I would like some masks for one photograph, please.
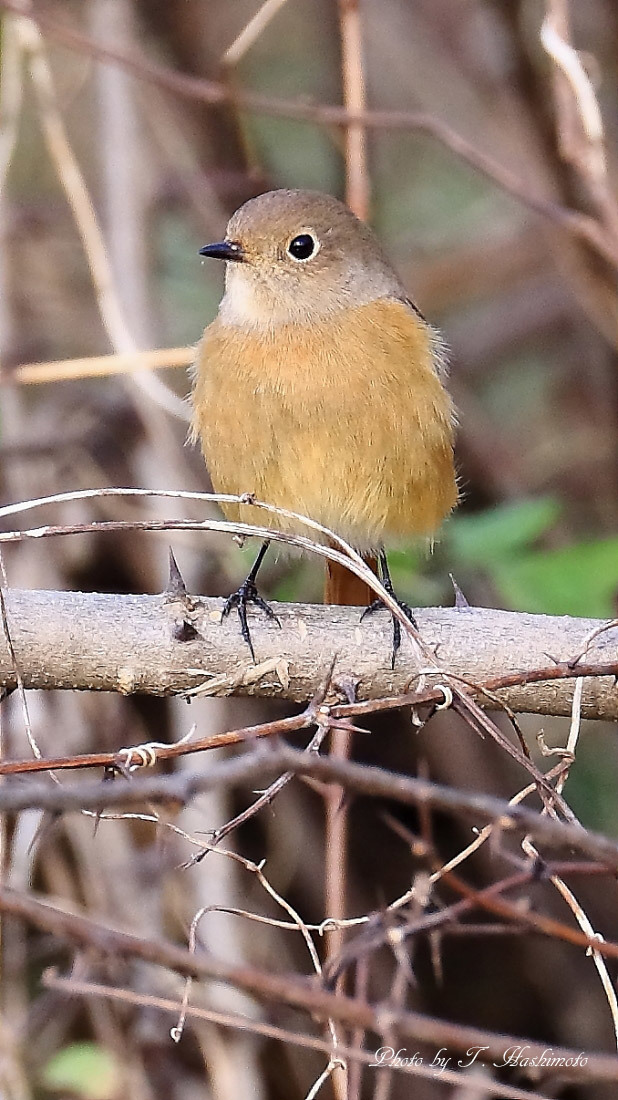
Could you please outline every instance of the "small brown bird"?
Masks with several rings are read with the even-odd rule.
[[[372,231],[335,198],[310,190],[277,190],[248,201],[231,218],[223,241],[203,247],[199,254],[226,260],[226,287],[217,318],[204,331],[195,367],[193,436],[200,440],[215,492],[254,495],[258,499],[307,516],[332,529],[363,553],[374,569],[379,560],[383,580],[392,592],[383,544],[418,537],[431,538],[458,499],[453,460],[454,407],[444,386],[445,360],[441,340],[409,298]],[[372,599],[368,587],[343,567],[329,562],[324,602],[363,605]],[[272,616],[272,611],[259,596],[254,582],[267,547],[265,542],[244,585],[226,603],[224,614],[237,607],[243,634],[253,653],[246,617],[247,604],[255,603]],[[222,508],[230,521],[255,522],[255,511],[249,506],[226,504]],[[308,534],[291,521],[272,514],[267,522],[281,531]],[[400,641],[399,623],[394,619],[393,660]]]

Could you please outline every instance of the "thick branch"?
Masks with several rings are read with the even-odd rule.
[[[100,690],[168,695],[189,691],[202,684],[209,695],[251,694],[303,701],[311,698],[323,683],[333,656],[337,653],[334,680],[354,680],[359,700],[398,694],[418,685],[418,673],[428,665],[405,638],[394,672],[390,667],[391,626],[387,613],[378,613],[361,622],[357,609],[290,604],[274,605],[282,628],[256,614],[250,622],[259,665],[253,666],[234,617],[220,623],[221,600],[167,595],[127,595],[9,590],[5,592],[7,619],[18,669],[26,688]],[[513,710],[556,715],[569,715],[574,687],[572,662],[585,650],[586,640],[595,629],[600,630],[574,671],[586,667],[582,712],[587,717],[618,718],[618,695],[612,675],[591,675],[596,670],[618,671],[618,627],[605,629],[599,620],[534,615],[476,608],[460,610],[441,608],[415,611],[423,641],[436,652],[436,663],[445,672],[474,683],[509,682],[498,694]],[[7,687],[15,686],[16,674],[7,640],[0,644],[0,681]],[[552,678],[542,682],[523,682],[525,678],[541,680],[538,670]],[[482,705],[492,705],[491,700],[479,695]]]

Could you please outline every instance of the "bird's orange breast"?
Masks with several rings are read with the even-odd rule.
[[[453,407],[436,368],[433,331],[402,302],[382,300],[339,312],[317,323],[281,325],[272,329],[245,329],[215,321],[204,332],[195,367],[193,434],[200,439],[215,491],[234,494],[253,493],[257,498],[313,518],[364,550],[413,535],[432,536],[457,500],[453,458]],[[227,518],[255,523],[255,510],[241,506],[225,506]],[[288,521],[273,516],[268,522],[281,530],[299,530]]]

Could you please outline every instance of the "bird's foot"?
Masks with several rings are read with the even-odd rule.
[[[393,631],[391,658],[391,668],[394,669],[395,665],[396,656],[401,644],[401,624],[399,619],[389,611],[392,619]],[[392,590],[388,591],[412,625],[417,628],[417,623],[410,607],[404,602],[400,600]],[[381,599],[376,599],[364,610],[361,616],[361,621],[367,616],[381,609],[387,608]]]
[[[255,583],[251,577],[247,577],[237,590],[227,598],[222,611],[222,619],[228,616],[232,610],[236,610],[238,615],[243,639],[247,643],[254,663],[256,659],[247,617],[247,607],[252,605],[264,612],[268,619],[273,620],[281,627],[280,621],[270,606],[260,595]]]

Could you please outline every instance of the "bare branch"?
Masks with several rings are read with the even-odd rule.
[[[0,382],[8,381],[27,385],[131,373],[137,371],[183,367],[189,367],[195,358],[195,351],[193,347],[173,347],[132,352],[34,363],[21,364],[0,375]]]
[[[351,114],[362,113],[366,110],[366,99],[361,18],[358,0],[338,0],[341,44],[341,67],[344,105]],[[345,166],[346,170],[346,202],[356,215],[363,220],[368,220],[370,211],[370,183],[367,159],[367,135],[365,126],[361,123],[350,123],[346,128]]]
[[[496,1033],[397,1008],[388,1003],[372,1004],[326,991],[305,979],[227,963],[208,953],[194,954],[171,943],[119,930],[74,912],[63,911],[33,896],[2,888],[0,892],[0,909],[73,944],[80,944],[113,957],[135,957],[199,978],[210,978],[232,984],[264,1000],[293,1005],[323,1019],[331,1017],[348,1026],[360,1027],[380,1033],[389,1026],[395,1029],[401,1039],[409,1038],[466,1052],[473,1047],[483,1047],[485,1058],[496,1059],[499,1065],[504,1065],[505,1051],[521,1045],[521,1037]],[[618,1080],[618,1058],[590,1052],[582,1059],[581,1051],[553,1046],[551,1055],[570,1067],[569,1074],[579,1080],[595,1079]],[[541,1058],[547,1045],[525,1039],[526,1056]]]
[[[153,1008],[172,1014],[178,1012],[178,1003],[173,1000],[89,981],[80,981],[74,978],[64,978],[49,970],[43,975],[43,985],[47,988],[61,991],[73,996],[91,996],[104,997],[111,1001],[148,1008]],[[190,1005],[187,1010],[187,1015],[197,1020],[206,1020],[226,1028],[236,1028],[244,1032],[280,1040],[306,1049],[330,1053],[330,1044],[314,1036],[301,1034],[279,1026],[216,1010]],[[498,1094],[501,1100],[549,1100],[539,1093],[512,1087],[482,1075],[475,1079],[474,1075],[466,1073],[464,1080],[466,1091],[478,1086],[480,1095],[489,1097]],[[435,1079],[435,1067],[404,1063],[400,1061],[393,1064],[392,1069],[398,1073]],[[375,1065],[375,1054],[364,1050],[340,1045],[339,1054],[347,1059],[368,1066]],[[459,1085],[462,1079],[462,1071],[452,1071],[447,1068],[441,1071],[440,1080],[448,1084]]]
[[[341,106],[317,104],[300,100],[286,100],[229,87],[224,83],[191,77],[133,55],[108,48],[37,10],[28,9],[28,18],[34,21],[52,38],[69,48],[125,69],[137,77],[182,97],[215,105],[230,101],[238,108],[279,118],[288,118],[328,126],[344,126],[353,124],[378,129],[423,132],[436,139],[467,164],[491,180],[500,188],[538,213],[549,218],[577,237],[585,240],[610,263],[615,265],[615,253],[595,219],[533,193],[526,184],[507,168],[477,148],[439,119],[422,111],[376,110],[353,113]],[[0,0],[0,8],[23,14],[22,0]]]
[[[83,809],[102,810],[113,806],[142,804],[146,801],[165,801],[186,804],[202,792],[215,789],[219,791],[242,785],[255,785],[287,771],[338,784],[367,797],[382,798],[418,807],[428,806],[470,821],[476,826],[490,822],[504,831],[528,834],[547,847],[561,849],[569,847],[603,863],[610,870],[618,870],[618,843],[579,825],[564,821],[480,792],[464,791],[382,769],[278,746],[274,751],[258,751],[225,761],[219,761],[206,771],[141,777],[137,782],[86,782],[59,787],[30,783],[11,787],[7,782],[0,791],[1,812],[17,812],[35,806],[45,810],[71,812]]]

